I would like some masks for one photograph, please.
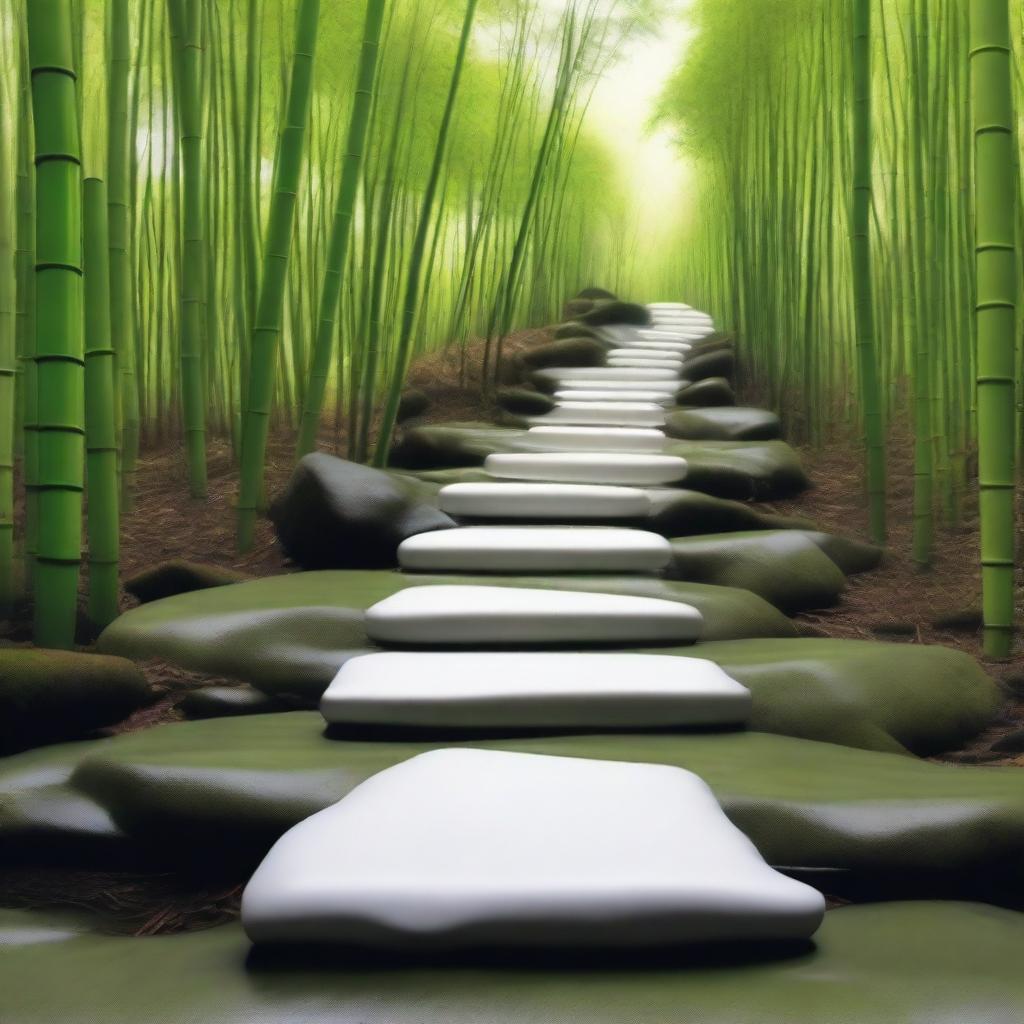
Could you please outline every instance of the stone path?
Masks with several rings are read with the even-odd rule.
[[[951,768],[916,760],[983,727],[999,702],[994,686],[968,657],[938,648],[798,639],[776,611],[837,597],[847,573],[870,567],[871,556],[850,542],[758,518],[758,511],[707,496],[700,449],[679,455],[670,431],[774,430],[769,413],[673,408],[708,366],[726,366],[710,317],[681,304],[653,303],[648,327],[613,323],[589,331],[608,350],[604,366],[546,366],[529,373],[555,404],[523,426],[523,448],[485,451],[471,475],[424,471],[415,480],[455,522],[412,528],[393,548],[402,573],[309,572],[167,599],[125,615],[103,638],[106,648],[236,675],[268,689],[322,695],[319,725],[312,711],[200,722],[17,756],[0,775],[0,838],[31,851],[57,844],[81,857],[139,848],[246,863],[263,858],[244,893],[243,926],[258,950],[243,970],[244,939],[234,927],[172,940],[104,940],[73,919],[0,914],[0,931],[15,954],[0,964],[0,992],[22,986],[21,972],[47,977],[45,997],[15,997],[4,1024],[41,1024],[51,1018],[146,1024],[201,1018],[213,1024],[259,1020],[408,1024],[623,1024],[638,1020],[719,1024],[876,1024],[945,1019],[995,1024],[1024,1018],[1024,983],[1009,948],[1024,935],[1019,913],[954,902],[871,905],[824,913],[819,887],[838,893],[844,882],[949,897],[991,886],[992,898],[1015,906],[1024,896],[1024,789],[1011,773]],[[493,950],[484,968],[409,966],[403,958]],[[342,943],[348,958],[321,969],[307,951],[289,959],[274,946]],[[140,980],[137,1004],[121,1009],[125,972]],[[162,988],[158,979],[198,972],[209,982]],[[727,450],[749,460],[763,442],[751,438]],[[582,972],[561,962],[605,951]]]

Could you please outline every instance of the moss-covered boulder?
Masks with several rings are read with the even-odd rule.
[[[694,381],[680,392],[678,398],[679,404],[686,407],[721,407],[735,405],[735,395],[729,380],[724,377],[706,377],[700,380]]]
[[[612,292],[600,287],[589,286],[582,289],[575,297],[580,299],[599,300],[615,300],[619,297]]]
[[[20,848],[26,821],[39,837],[39,823],[53,817],[54,801],[88,798],[98,815],[105,811],[137,858],[213,869],[219,861],[237,867],[254,865],[280,834],[310,814],[338,800],[367,777],[425,750],[454,745],[686,767],[706,780],[735,824],[750,837],[770,863],[804,871],[827,869],[838,873],[829,884],[857,878],[878,887],[903,879],[904,889],[950,895],[989,885],[995,898],[1012,904],[1024,895],[1024,777],[1018,772],[994,768],[942,765],[906,756],[753,732],[631,735],[615,734],[424,742],[359,741],[328,736],[319,713],[301,711],[171,724],[103,740],[16,755],[0,766],[0,849],[5,857]],[[62,813],[50,834],[55,854],[74,864],[78,853],[75,821]],[[96,841],[93,827],[83,837],[90,850]],[[14,789],[20,814],[9,814]]]
[[[707,378],[721,378],[732,379],[735,367],[735,356],[730,346],[725,346],[721,348],[698,352],[685,361],[683,371],[684,377],[692,383]]]
[[[406,587],[443,583],[552,589],[633,595],[685,602],[698,608],[704,617],[704,639],[795,635],[794,625],[774,607],[748,591],[644,577],[606,576],[561,576],[525,577],[405,575],[395,572],[326,571],[291,574],[257,580],[225,590],[182,595],[132,609],[109,626],[98,640],[102,650],[138,659],[157,657],[188,669],[243,680],[271,692],[320,693],[346,658],[375,646],[366,635],[363,619],[365,608]]]
[[[680,953],[629,958],[535,962],[469,963],[440,965],[354,961],[310,954],[252,953],[240,925],[232,924],[197,932],[141,939],[96,934],[81,920],[50,912],[0,911],[5,956],[0,959],[0,991],[4,992],[5,1024],[184,1024],[482,1024],[746,1024],[1010,1024],[1024,1018],[1024,975],[1019,969],[1019,950],[1024,940],[1024,914],[974,903],[918,901],[844,907],[828,914],[812,945],[760,955]]]
[[[532,389],[507,387],[499,389],[496,395],[496,403],[500,409],[517,417],[537,416],[546,414],[556,407],[556,403],[553,398],[546,394]]]
[[[401,393],[396,419],[399,424],[424,415],[431,405],[431,398],[421,390],[414,388],[408,388]]]
[[[569,337],[556,340],[522,351],[517,357],[520,367],[526,372],[542,368],[564,366],[594,367],[604,365],[607,348],[592,337]]]
[[[880,564],[884,555],[883,549],[870,543],[811,530],[804,532],[828,557],[832,559],[847,576],[873,570]]]
[[[423,532],[454,527],[455,522],[427,500],[418,483],[319,452],[306,455],[299,463],[284,491],[274,501],[269,512],[280,542],[288,556],[303,568],[365,568],[388,567],[397,564],[397,546],[406,538]]]
[[[99,728],[119,722],[152,700],[151,689],[144,676],[132,662],[117,657],[33,648],[0,648],[0,754],[84,736]]]
[[[790,446],[780,441],[712,441],[690,442],[674,440],[665,445],[665,453],[686,458],[689,472],[681,483],[687,488],[724,498],[770,500],[799,494],[809,483],[798,456]],[[538,452],[558,450],[558,446],[547,443],[524,430],[470,422],[421,426],[407,432],[401,443],[392,449],[391,463],[400,469],[423,470],[481,466],[489,454],[500,452]]]
[[[645,306],[618,300],[594,300],[591,308],[574,314],[574,318],[580,322],[594,327],[612,324],[630,324],[638,326],[647,326],[651,321],[650,315]]]
[[[595,328],[582,323],[578,320],[572,319],[552,328],[552,335],[555,340],[584,337],[601,342],[603,341]]]
[[[666,418],[665,432],[670,437],[689,440],[772,440],[781,437],[781,422],[775,413],[763,409],[728,406],[696,409],[685,408],[669,412]]]
[[[129,577],[123,584],[126,591],[143,603],[182,593],[234,584],[252,578],[250,574],[220,566],[193,562],[183,559],[171,559],[146,568]]]
[[[669,578],[744,588],[752,591],[790,615],[811,608],[834,605],[846,584],[845,573],[802,531],[780,530],[775,531],[733,532],[672,539],[672,560],[666,574]]]

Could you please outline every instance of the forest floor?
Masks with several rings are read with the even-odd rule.
[[[944,644],[981,658],[977,509],[969,507],[960,526],[937,531],[934,564],[923,572],[911,560],[913,466],[910,439],[897,433],[891,440],[889,466],[890,498],[889,545],[883,564],[874,571],[852,577],[840,605],[799,615],[794,618],[802,633],[812,636]],[[183,452],[178,444],[146,448],[139,460],[135,504],[123,519],[122,566],[125,577],[164,559],[179,558],[226,567],[260,577],[294,570],[277,547],[269,521],[260,521],[253,550],[241,556],[234,551],[234,508],[237,479],[228,442],[213,440],[209,447],[208,497],[203,501],[188,500]],[[237,916],[242,883],[238,878],[215,882],[174,874],[4,869],[0,871],[1,903],[10,906],[82,906],[98,912],[115,932],[144,935],[207,927]],[[767,509],[808,518],[824,531],[866,540],[867,530],[860,443],[854,436],[834,438],[820,448],[798,447],[813,487],[795,498],[763,505]],[[490,418],[490,410],[480,405],[478,380],[473,372],[460,384],[461,353],[451,350],[431,356],[415,367],[410,381],[433,399],[425,420],[439,422]],[[995,724],[963,750],[949,752],[934,760],[1024,766],[1024,752],[992,751],[992,743],[1024,729],[1024,653],[1019,642],[1014,659],[985,666],[1004,685],[1009,699]],[[187,691],[201,685],[237,685],[151,661],[143,667],[160,696],[156,703],[108,732],[133,731],[182,718],[175,706]],[[285,485],[293,464],[292,436],[282,431],[270,441],[267,468],[267,493],[273,495]],[[324,432],[320,447],[344,455],[344,437]],[[510,347],[514,349],[543,339],[543,332],[521,332]],[[479,351],[469,351],[468,367],[479,366]],[[7,639],[25,641],[24,624]],[[134,603],[126,594],[123,607]]]

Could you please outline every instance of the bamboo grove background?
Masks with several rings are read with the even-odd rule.
[[[498,375],[503,338],[513,326],[551,321],[566,293],[594,279],[625,285],[628,271],[615,240],[624,209],[608,153],[586,122],[592,89],[624,41],[650,24],[656,4],[641,1],[538,4],[523,0],[371,0],[341,4],[310,0],[7,0],[0,10],[0,603],[9,608],[17,590],[12,515],[14,467],[21,464],[26,488],[25,587],[54,571],[62,575],[63,609],[46,642],[67,643],[82,474],[37,480],[40,438],[49,453],[57,428],[38,409],[38,374],[74,376],[84,354],[87,383],[110,373],[111,424],[90,424],[90,509],[103,508],[114,528],[113,546],[89,525],[90,580],[116,561],[117,502],[130,507],[139,445],[183,442],[192,496],[205,494],[207,437],[228,436],[241,469],[239,544],[246,547],[262,494],[263,458],[270,429],[293,431],[300,455],[331,425],[355,459],[383,459],[409,362],[434,346],[485,338],[484,382]],[[36,289],[53,280],[35,243],[55,199],[65,223],[86,221],[93,247],[83,300],[70,285],[61,317],[88,320],[88,338],[70,336],[71,351],[53,357],[36,351]],[[60,121],[62,161],[92,183],[84,197],[52,192],[34,133]],[[117,498],[100,502],[101,452],[116,451]],[[39,538],[39,504],[59,500],[62,527]],[[86,429],[81,409],[68,414],[69,445]],[[101,624],[112,615],[110,593],[90,606]],[[80,274],[82,258],[60,254],[70,273]]]
[[[690,204],[691,218],[676,257],[681,291],[735,329],[743,352],[742,369],[766,391],[769,407],[785,410],[789,437],[820,444],[836,424],[859,425],[871,387],[858,368],[854,269],[852,262],[854,150],[850,127],[855,81],[852,0],[746,0],[741,4],[696,0],[690,12],[698,29],[694,45],[663,97],[659,116],[678,127],[680,144],[698,166],[699,196]],[[977,438],[973,160],[969,69],[971,0],[864,0],[870,11],[871,190],[870,222],[873,350],[883,419],[909,425],[914,437],[914,560],[924,567],[931,561],[936,527],[960,523],[974,479],[973,455]],[[1016,109],[1020,112],[1024,3],[1010,0]],[[1021,445],[1021,343],[1016,342],[1017,428],[1005,443]],[[1014,229],[1018,250],[1024,228],[1019,201]],[[1019,156],[1013,189],[1020,191]]]

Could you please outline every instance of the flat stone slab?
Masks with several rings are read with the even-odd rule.
[[[547,380],[560,386],[564,386],[563,381],[609,381],[629,380],[634,382],[657,381],[665,382],[678,380],[678,373],[673,369],[630,367],[609,367],[560,367],[538,370],[533,373],[533,379]]]
[[[797,494],[806,488],[809,482],[796,451],[782,441],[689,441],[669,440],[663,455],[684,458],[687,463],[685,487],[719,497],[743,500],[772,500]],[[531,454],[545,452],[546,448],[524,430],[472,423],[416,427],[406,431],[401,445],[392,451],[393,462],[408,469],[423,470],[481,466],[490,454]],[[631,484],[635,481],[598,479],[585,481],[603,483],[621,482]]]
[[[1019,952],[1024,944],[1024,914],[975,903],[910,901],[848,906],[829,912],[811,944],[788,956],[738,959],[723,952],[718,958],[657,957],[645,952],[639,964],[602,958],[594,964],[516,963],[375,966],[331,958],[276,958],[268,952],[253,955],[239,924],[173,935],[134,939],[98,934],[53,913],[0,910],[0,925],[6,940],[0,964],[0,989],[4,994],[5,1024],[181,1024],[186,1021],[221,1024],[529,1024],[834,1024],[902,1024],[906,1022],[1004,1024],[1024,1019],[1024,991]]]
[[[443,486],[437,495],[440,509],[450,515],[468,518],[505,519],[547,519],[563,521],[586,519],[633,519],[647,516],[652,506],[648,493],[640,489],[617,486],[549,483],[519,483],[507,481],[494,483],[457,483]]]
[[[664,409],[660,404],[633,401],[629,402],[616,402],[594,401],[590,402],[560,402],[553,410],[538,417],[531,418],[530,423],[536,425],[560,424],[567,425],[598,425],[643,428],[662,427],[667,417]]]
[[[558,382],[547,380],[547,384],[556,394],[561,391],[607,391],[611,392],[634,391],[641,393],[655,392],[664,397],[675,397],[683,385],[678,380],[664,381],[641,381],[620,379],[604,380],[591,380],[565,379]]]
[[[522,454],[495,454],[487,456],[484,465],[485,471],[497,477],[551,481],[650,486],[677,482],[687,475],[686,459],[667,455],[643,455],[608,453],[559,453],[543,452]]]
[[[665,569],[672,557],[672,547],[666,539],[652,532],[610,527],[562,526],[469,526],[446,531],[427,532],[405,540],[398,548],[399,566],[406,571],[429,572],[463,571],[512,573],[537,572],[650,573]]]
[[[825,916],[821,893],[768,868],[749,840],[726,818],[707,785],[692,773],[670,767],[455,748],[425,753],[372,777],[338,803],[296,825],[276,843],[246,886],[242,901],[242,924],[253,943],[335,943],[376,949],[430,951],[487,947],[622,948],[733,941],[789,941],[810,938]]]
[[[644,369],[655,368],[671,371],[677,375],[682,371],[683,365],[682,359],[666,358],[662,359],[656,358],[648,358],[641,356],[626,356],[622,357],[609,357],[606,366],[616,368],[640,368]]]
[[[667,441],[663,431],[650,428],[586,427],[563,427],[538,425],[529,428],[529,435],[551,445],[558,445],[567,449],[580,449],[598,451],[610,451],[621,450],[639,452],[659,452]]]
[[[676,399],[674,393],[639,390],[592,390],[584,388],[577,390],[558,390],[553,397],[559,402],[606,402],[651,403],[665,407],[676,405]]]
[[[677,341],[668,339],[652,340],[642,338],[622,342],[623,347],[610,350],[608,355],[629,356],[635,356],[644,353],[650,353],[652,357],[656,357],[660,353],[677,354],[681,356],[691,351],[693,347],[689,342]]]
[[[742,724],[750,715],[751,693],[712,662],[701,659],[620,653],[566,652],[384,652],[350,659],[343,665],[322,698],[320,708],[327,722],[383,727],[502,730],[528,729],[555,730],[652,728]]]
[[[366,610],[365,621],[367,635],[378,643],[427,646],[477,644],[545,645],[575,643],[693,642],[700,636],[703,623],[699,610],[683,603],[621,595],[510,587],[439,585],[402,590]]]

